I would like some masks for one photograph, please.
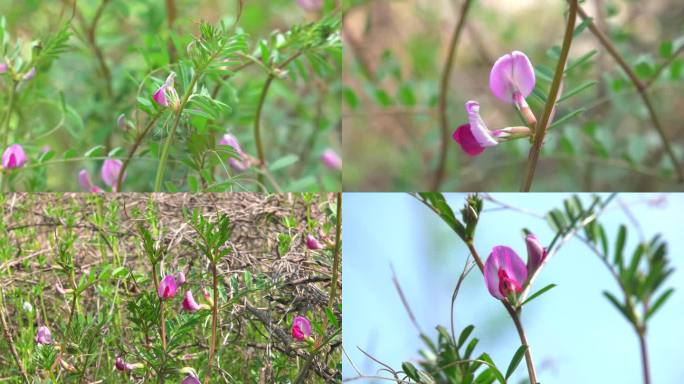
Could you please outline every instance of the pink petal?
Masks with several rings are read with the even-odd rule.
[[[166,299],[174,297],[176,293],[178,287],[177,285],[175,276],[171,275],[167,275],[160,281],[158,289],[158,296],[162,299]]]
[[[500,289],[499,271],[503,270],[507,275],[511,279],[521,287],[527,279],[528,272],[525,264],[515,252],[514,250],[506,246],[497,246],[494,247],[485,264],[484,274],[486,285],[491,295],[498,299],[502,300],[505,298]]]
[[[465,124],[460,126],[459,126],[452,136],[455,141],[460,145],[464,152],[470,156],[476,156],[482,153],[485,148],[481,146],[477,141],[472,133],[470,128],[470,124]]]
[[[115,159],[106,159],[103,164],[101,171],[101,176],[106,185],[112,188],[116,188],[119,175],[121,171],[123,164],[121,160]],[[123,178],[125,180],[125,174]]]
[[[490,73],[490,88],[494,95],[501,100],[508,103],[514,103],[514,93],[517,92],[521,93],[523,97],[527,97],[532,91],[535,85],[535,77],[534,70],[530,61],[526,55],[519,51],[514,51],[501,57],[494,64]]]
[[[541,242],[537,239],[535,235],[530,234],[526,237],[526,241],[528,256],[528,262],[527,266],[528,270],[528,274],[532,274],[537,270],[544,260],[546,256],[546,249],[542,246]]]
[[[182,304],[183,309],[190,312],[194,312],[200,309],[200,305],[196,302],[190,290],[188,290],[185,294]]]
[[[332,170],[340,170],[342,167],[342,160],[336,152],[329,148],[324,151],[324,152],[321,156],[321,160],[326,167]]]
[[[472,100],[465,103],[465,106],[468,116],[472,134],[481,147],[488,147],[497,145],[499,143],[492,136],[481,117],[479,113],[480,107],[478,102]]]
[[[19,168],[24,166],[28,159],[24,151],[22,146],[18,144],[13,144],[7,148],[4,152],[2,156],[2,167],[8,169]]]

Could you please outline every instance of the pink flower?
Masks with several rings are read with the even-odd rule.
[[[89,192],[98,193],[103,192],[101,188],[97,186],[92,184],[90,177],[87,171],[87,170],[84,169],[79,172],[78,180],[79,178],[79,183],[83,189]]]
[[[117,355],[115,362],[115,366],[117,370],[124,372],[130,371],[136,368],[136,365],[134,364],[125,363],[125,362],[122,357],[118,356]]]
[[[201,307],[195,300],[190,290],[188,290],[185,294],[182,304],[183,309],[189,312],[194,312],[200,309]]]
[[[36,335],[35,340],[38,344],[47,345],[52,344],[52,339],[50,330],[46,326],[43,326],[39,327]]]
[[[197,377],[192,374],[187,374],[187,375],[184,379],[181,384],[201,384],[201,383]]]
[[[545,259],[547,255],[547,250],[542,245],[535,235],[531,234],[526,236],[526,243],[527,247],[528,257],[527,269],[530,276],[538,269]]]
[[[488,147],[495,146],[499,142],[494,138],[498,131],[490,132],[479,114],[480,107],[478,102],[474,101],[468,101],[465,105],[469,120],[469,124],[462,125],[453,133],[452,137],[468,155],[473,156],[479,155]]]
[[[103,164],[101,171],[101,176],[106,185],[110,186],[114,191],[116,188],[119,175],[122,169],[123,164],[121,160],[115,159],[106,159]],[[126,175],[122,178],[125,179]]]
[[[528,274],[526,265],[515,252],[510,248],[503,245],[494,247],[485,264],[484,275],[487,287],[491,295],[500,300],[504,300],[510,295],[522,292],[522,287],[527,279]]]
[[[28,160],[26,155],[21,145],[17,144],[13,144],[7,148],[4,152],[2,156],[2,167],[6,169],[10,169],[23,167]]]
[[[177,101],[178,97],[174,87],[175,73],[171,72],[164,83],[160,87],[154,94],[153,97],[154,101],[159,105],[163,107],[169,107],[169,97],[173,103],[174,102]]]
[[[313,235],[309,234],[306,238],[306,245],[308,249],[313,250],[318,250],[323,248],[323,247]]]
[[[530,61],[526,55],[519,51],[514,51],[501,57],[494,64],[490,73],[489,87],[496,97],[505,102],[519,104],[531,93],[535,86],[535,77],[534,70]]]
[[[62,286],[60,282],[58,281],[57,281],[54,286],[55,290],[61,295],[65,295],[67,292]]]
[[[183,271],[179,271],[176,275],[177,284],[180,286],[184,285],[186,282],[186,277]]]
[[[235,171],[240,172],[245,170],[249,167],[244,160],[245,155],[237,139],[234,135],[228,133],[223,136],[218,144],[232,147],[237,154],[239,158],[229,157],[228,161],[230,165]]]
[[[293,320],[291,332],[293,338],[298,341],[303,341],[307,337],[311,336],[311,326],[309,321],[306,317],[300,316],[296,316]]]
[[[340,170],[342,167],[342,160],[336,152],[329,148],[323,152],[321,156],[321,160],[326,167],[332,170]]]
[[[323,0],[297,0],[297,2],[301,8],[302,8],[307,11],[311,12],[315,12],[321,9],[323,5]]]
[[[177,291],[178,287],[175,276],[171,275],[167,275],[160,281],[158,289],[158,294],[159,298],[163,300],[166,299],[173,298]]]
[[[2,74],[6,72],[8,68],[7,64],[3,63],[0,63],[0,74]]]

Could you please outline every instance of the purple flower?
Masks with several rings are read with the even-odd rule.
[[[8,68],[7,64],[3,63],[0,63],[0,74],[2,74],[6,72]]]
[[[173,100],[170,101],[174,102],[179,98],[176,92],[174,87],[175,73],[171,72],[164,83],[160,87],[154,94],[153,97],[154,101],[159,105],[163,107],[169,107],[169,98]]]
[[[4,152],[2,156],[2,167],[6,169],[10,169],[23,167],[28,160],[26,155],[21,145],[17,144],[13,144],[7,148]]]
[[[201,384],[201,383],[197,377],[192,374],[188,373],[184,379],[181,384]]]
[[[89,192],[96,193],[98,193],[103,192],[101,188],[93,184],[92,184],[89,173],[84,169],[82,169],[79,173],[78,177],[79,181],[79,183],[83,189]]]
[[[301,8],[302,8],[307,11],[311,12],[315,12],[321,9],[323,5],[323,0],[297,0],[297,2]]]
[[[195,300],[190,290],[188,290],[185,294],[182,303],[182,308],[187,311],[190,312],[194,312],[200,309],[201,307]]]
[[[52,339],[50,330],[45,326],[40,326],[42,327],[39,327],[36,335],[35,340],[38,344],[47,345],[52,344]]]
[[[503,245],[494,247],[485,264],[484,271],[484,276],[487,287],[491,295],[500,300],[505,300],[509,295],[518,293],[522,291],[522,287],[527,279],[528,274],[526,265],[515,252],[510,248]]]
[[[494,64],[490,73],[490,79],[489,84],[491,90],[497,98],[508,103],[514,103],[518,106],[531,93],[535,86],[535,77],[534,70],[530,61],[526,55],[519,51],[514,51],[501,57]]]
[[[237,154],[238,158],[230,157],[228,161],[230,165],[235,171],[240,172],[246,170],[248,166],[244,159],[245,155],[237,139],[234,135],[228,133],[223,136],[218,144],[232,147]]]
[[[321,156],[321,160],[326,167],[332,170],[340,170],[342,167],[342,160],[336,152],[329,148],[323,152]]]
[[[313,235],[309,234],[308,234],[306,238],[306,245],[308,249],[313,250],[318,250],[323,248],[323,247]]]
[[[161,300],[172,298],[175,296],[178,287],[175,276],[171,275],[167,275],[160,281],[158,289],[158,295]]]
[[[306,317],[300,316],[296,316],[293,320],[291,332],[293,338],[298,341],[303,341],[307,337],[311,335],[311,326],[309,321]]]
[[[106,185],[110,187],[114,190],[116,189],[117,185],[118,178],[122,168],[122,161],[117,159],[106,159],[103,164],[101,171],[101,176]],[[125,174],[123,178],[124,180],[126,175]]]
[[[535,235],[530,234],[526,236],[526,241],[528,256],[528,261],[527,265],[528,275],[532,275],[541,265],[544,261],[547,255],[547,250],[542,245]]]
[[[479,114],[480,107],[478,102],[474,101],[467,101],[465,105],[469,120],[469,124],[460,125],[451,137],[460,145],[464,152],[471,156],[476,156],[482,153],[488,147],[495,146],[499,142],[494,138],[498,131],[490,132]]]
[[[34,78],[37,72],[35,67],[33,67],[26,73],[25,73],[21,80],[28,81]]]

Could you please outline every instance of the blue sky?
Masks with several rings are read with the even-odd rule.
[[[432,336],[436,325],[449,326],[450,297],[467,255],[467,249],[439,218],[411,196],[398,193],[344,193],[343,208],[343,345],[355,365],[366,375],[376,375],[379,367],[358,351],[357,346],[399,370],[402,361],[415,361],[423,347],[392,284],[390,264],[394,267],[403,290],[421,328]],[[599,259],[578,240],[571,240],[549,262],[535,284],[537,289],[551,283],[559,285],[524,308],[523,319],[540,380],[543,384],[610,383],[641,383],[641,365],[637,339],[631,327],[601,294],[605,289],[618,294],[617,285]],[[647,203],[663,195],[637,194],[622,194],[617,197],[625,203],[636,218],[646,238],[661,232],[669,244],[669,255],[676,270],[667,282],[677,290],[668,302],[650,322],[648,338],[653,383],[678,383],[684,375],[683,352],[684,329],[681,325],[684,306],[683,252],[684,194],[667,194],[665,204],[656,205]],[[476,327],[473,335],[481,340],[475,352],[488,352],[501,369],[505,369],[511,357],[520,344],[513,325],[503,308],[486,290],[482,276],[476,269],[465,280],[456,305],[456,330],[473,323]],[[529,228],[547,245],[554,234],[544,220],[516,211],[495,209],[493,203],[485,202],[475,242],[480,254],[487,255],[494,245],[509,245],[525,259],[525,246],[521,233],[522,228]],[[542,215],[554,207],[562,207],[562,200],[571,195],[559,194],[491,194],[495,199]],[[628,224],[629,236],[626,249],[631,253],[639,240],[638,230],[615,201],[601,218],[612,243],[620,223]],[[464,194],[448,194],[447,198],[455,211],[463,205]],[[349,378],[356,375],[348,360],[343,357],[343,378]],[[527,376],[522,363],[510,383],[518,383]],[[583,193],[582,200],[589,201],[590,196]]]

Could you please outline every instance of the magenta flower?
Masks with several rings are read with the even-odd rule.
[[[124,372],[130,371],[134,369],[134,365],[132,364],[125,363],[125,362],[122,357],[118,356],[117,355],[115,362],[115,366],[117,370]]]
[[[78,178],[80,186],[86,191],[94,193],[99,193],[104,191],[99,187],[93,184],[91,181],[89,173],[84,169],[82,169],[79,173]]]
[[[329,148],[323,152],[321,156],[321,160],[324,165],[328,168],[332,170],[341,170],[342,166],[342,160],[336,152]]]
[[[309,250],[318,250],[323,248],[323,247],[313,235],[309,234],[306,238],[306,245]]]
[[[201,307],[195,300],[190,290],[188,290],[185,294],[182,303],[182,308],[187,311],[190,312],[194,312],[200,309]]]
[[[121,160],[115,159],[106,159],[103,164],[101,171],[101,176],[106,185],[110,187],[114,190],[116,190],[118,178],[120,173],[122,169],[123,164]],[[126,175],[122,178],[125,179]]]
[[[223,136],[218,144],[232,147],[237,154],[239,158],[229,157],[228,161],[230,165],[235,171],[240,172],[245,171],[248,167],[246,161],[244,161],[245,155],[237,139],[234,135],[228,133]]]
[[[506,246],[498,246],[494,247],[485,264],[484,275],[487,287],[491,295],[500,300],[504,300],[510,295],[520,293],[523,289],[523,285],[527,279],[528,274],[526,265],[512,249]]]
[[[297,2],[301,8],[302,8],[307,11],[311,12],[315,12],[321,9],[323,5],[323,0],[297,0]]]
[[[547,250],[542,245],[535,235],[530,234],[526,236],[526,241],[528,256],[528,261],[527,265],[528,275],[532,275],[541,265],[544,261],[547,255]]]
[[[312,332],[311,327],[309,320],[305,317],[301,316],[296,316],[293,320],[291,332],[293,338],[298,341],[303,341],[305,338],[310,336]]]
[[[3,153],[2,158],[2,167],[6,169],[20,168],[24,166],[28,159],[21,145],[17,144],[13,144],[6,149]]]
[[[468,155],[473,156],[479,155],[488,147],[494,146],[499,143],[494,137],[500,133],[498,131],[490,132],[480,116],[479,111],[480,107],[478,102],[474,101],[468,101],[465,105],[469,120],[469,124],[462,125],[453,133],[452,137]]]
[[[46,326],[43,326],[39,327],[36,335],[35,340],[38,344],[47,345],[52,344],[52,339],[50,330]]]
[[[181,384],[201,384],[201,383],[197,377],[192,374],[188,373],[184,379]]]
[[[174,72],[171,72],[164,83],[160,87],[154,94],[153,97],[154,101],[159,105],[163,107],[169,107],[169,98],[173,104],[178,100],[178,96],[175,90],[174,86],[175,76],[176,76]]]
[[[178,287],[175,276],[171,275],[167,275],[160,281],[158,289],[158,294],[159,298],[163,300],[175,297]]]
[[[505,102],[522,106],[525,98],[531,93],[535,86],[535,77],[534,70],[530,61],[526,55],[519,51],[514,51],[501,57],[494,64],[490,73],[489,87],[496,97]]]
[[[0,74],[2,74],[6,72],[8,68],[7,64],[3,63],[0,63]]]

